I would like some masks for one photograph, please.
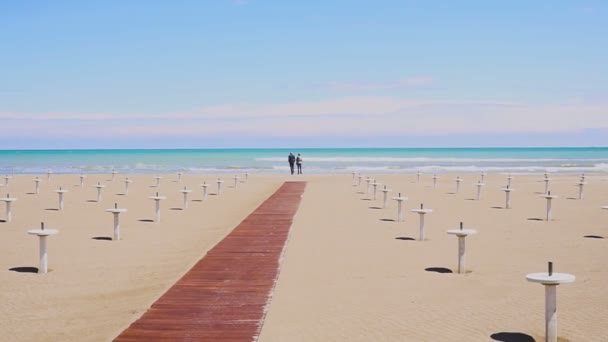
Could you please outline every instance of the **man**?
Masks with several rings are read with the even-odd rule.
[[[292,176],[294,173],[294,169],[295,159],[296,161],[295,155],[291,152],[290,152],[288,157],[288,161],[290,166],[291,174]]]

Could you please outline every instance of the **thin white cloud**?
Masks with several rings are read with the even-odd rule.
[[[94,113],[27,113],[5,112],[0,114],[0,119],[29,121],[36,120],[56,120],[60,121],[65,120],[90,121],[103,121],[108,120],[150,118],[152,115],[140,114],[126,114]]]
[[[93,113],[18,113],[11,112],[0,114],[0,119],[23,120],[56,120],[103,121],[152,119],[184,120],[205,119],[254,119],[292,117],[339,116],[365,115],[379,116],[415,108],[434,106],[442,106],[446,107],[467,105],[484,106],[514,106],[518,104],[505,102],[485,101],[447,101],[425,100],[408,100],[389,97],[348,97],[324,100],[251,105],[245,104],[232,104],[212,106],[207,106],[188,112],[157,114],[149,114],[135,113],[131,114]]]
[[[332,136],[359,136],[363,139],[376,136],[411,136],[503,133],[564,132],[595,128],[608,128],[608,104],[572,102],[558,105],[536,105],[491,101],[451,101],[407,100],[388,97],[351,97],[328,100],[259,105],[230,105],[205,107],[193,112],[158,115],[134,114],[130,115],[118,114],[32,114],[8,113],[0,114],[4,135],[22,138],[26,136],[65,137],[86,137],[109,138],[119,136],[125,137],[236,136],[294,136],[301,137]]]
[[[331,82],[325,85],[324,87],[333,91],[349,92],[358,91],[368,91],[387,90],[403,88],[419,87],[432,85],[434,83],[434,79],[429,76],[417,76],[415,77],[405,78],[394,81],[376,83],[372,82]]]
[[[575,131],[592,128],[608,128],[607,107],[551,106],[524,106],[460,105],[448,110],[443,106],[418,107],[381,115],[347,116],[310,116],[288,117],[270,117],[222,122],[203,123],[199,122],[177,121],[163,125],[140,125],[135,129],[126,126],[120,127],[107,127],[108,133],[141,136],[192,136],[203,135],[220,137],[229,135],[250,136],[291,136],[295,137],[338,136],[360,136],[363,140],[367,137],[408,135],[413,136],[508,133],[559,132]]]
[[[327,100],[294,102],[274,104],[252,105],[232,105],[204,107],[199,110],[194,115],[200,115],[204,117],[225,118],[249,118],[272,117],[305,116],[347,115],[360,114],[379,115],[398,111],[404,108],[409,108],[423,105],[433,103],[433,101],[425,100],[406,100],[387,97],[348,97],[344,98],[332,99]]]

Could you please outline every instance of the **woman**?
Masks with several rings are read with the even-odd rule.
[[[302,157],[300,153],[299,152],[296,158],[296,162],[298,174],[302,174],[302,161],[303,161]]]

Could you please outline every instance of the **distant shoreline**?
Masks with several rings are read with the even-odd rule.
[[[44,174],[50,169],[53,173],[68,174],[94,174],[109,173],[113,170],[122,174],[147,174],[179,172],[196,174],[217,173],[225,174],[240,173],[250,173],[287,174],[289,168],[286,157],[289,152],[303,153],[304,161],[304,172],[308,174],[371,173],[391,174],[436,173],[440,174],[451,173],[473,174],[482,172],[493,173],[529,174],[538,173],[599,173],[608,172],[608,148],[583,148],[577,147],[553,148],[318,148],[296,149],[158,149],[90,150],[0,150],[0,174]]]

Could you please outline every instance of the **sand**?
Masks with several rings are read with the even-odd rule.
[[[79,187],[79,175],[52,175],[50,183],[43,174],[40,195],[34,195],[34,177],[30,175],[19,175],[10,180],[8,188],[0,187],[0,195],[5,197],[7,192],[18,199],[13,205],[13,219],[12,223],[0,222],[1,241],[0,280],[0,341],[109,341],[115,337],[140,315],[197,261],[263,201],[281,185],[281,178],[255,175],[234,190],[232,175],[223,175],[224,182],[221,196],[210,195],[207,202],[201,202],[203,181],[210,183],[209,194],[215,194],[217,175],[183,175],[181,183],[174,182],[178,175],[163,175],[159,189],[150,186],[156,183],[152,175],[128,175],[131,180],[128,196],[121,195],[124,191],[124,175],[117,175],[113,183],[110,175],[88,175],[83,188]],[[42,220],[46,227],[58,229],[60,233],[48,239],[50,272],[44,275],[8,271],[15,267],[38,267],[38,238],[25,232],[30,229],[38,228]],[[129,211],[121,215],[121,241],[94,240],[95,237],[110,238],[113,234],[113,216],[104,210],[113,207],[115,202]],[[147,198],[157,191],[168,199],[161,202],[161,223],[146,222],[154,219],[154,201]],[[59,197],[53,191],[61,186],[69,191],[65,196],[65,211],[56,211]],[[183,195],[177,191],[185,186],[193,190],[189,197],[191,201],[187,210],[171,210],[183,208]],[[94,186],[98,181],[108,186],[103,191],[102,203],[96,203],[97,190]],[[0,218],[5,220],[4,203],[0,203]]]
[[[577,175],[552,175],[551,191],[560,197],[554,201],[552,222],[534,220],[545,216],[545,201],[537,194],[545,189],[540,176],[514,176],[511,209],[503,210],[505,175],[487,175],[481,201],[474,201],[476,175],[462,175],[461,194],[455,194],[455,175],[442,174],[435,189],[430,175],[423,175],[421,183],[415,183],[416,175],[377,175],[373,177],[393,188],[390,198],[399,192],[408,197],[404,222],[396,222],[396,203],[389,200],[389,208],[381,209],[381,192],[375,202],[359,192],[366,188],[353,187],[351,174],[290,176],[256,174],[233,190],[231,176],[226,175],[222,196],[210,196],[207,202],[192,201],[188,210],[170,210],[182,207],[182,194],[177,191],[185,185],[192,191],[190,199],[201,200],[203,179],[210,183],[210,193],[215,193],[215,175],[184,175],[181,183],[174,182],[178,176],[165,174],[158,191],[169,198],[162,202],[162,223],[146,222],[154,218],[154,202],[147,198],[155,193],[153,175],[128,176],[133,179],[128,196],[122,196],[124,175],[117,175],[113,183],[110,175],[89,175],[81,190],[78,175],[53,175],[49,183],[42,174],[41,195],[33,195],[33,175],[14,176],[8,188],[0,187],[0,195],[20,198],[14,204],[13,223],[0,222],[2,256],[0,263],[0,341],[109,341],[136,319],[186,271],[286,180],[295,179],[309,181],[301,206],[295,218],[278,282],[258,341],[492,341],[491,334],[517,332],[533,336],[539,342],[544,334],[544,287],[524,280],[527,273],[545,271],[547,261],[554,261],[555,271],[577,275],[576,283],[558,286],[559,336],[568,341],[608,341],[608,295],[604,292],[608,283],[608,211],[599,208],[608,204],[608,175],[589,175],[584,200],[578,201]],[[38,240],[25,232],[39,226],[40,220],[61,232],[49,238],[49,273],[45,275],[8,271],[14,267],[38,267]],[[444,274],[424,270],[433,267],[457,270],[457,239],[444,232],[461,222],[480,233],[467,239],[467,274]],[[112,215],[103,211],[117,203],[130,211],[121,215],[121,241],[97,240],[93,237],[112,237]],[[409,211],[422,203],[435,211],[427,216],[426,242],[398,238],[418,238],[418,216]],[[57,194],[51,192],[61,185],[68,190],[64,211],[46,210],[57,208]],[[97,181],[107,184],[102,204],[95,203]],[[587,235],[600,235],[607,239],[583,238]],[[0,208],[0,218],[4,219],[4,208]]]
[[[462,175],[461,192],[455,195],[455,175],[442,175],[433,189],[431,175],[425,175],[417,185],[415,175],[377,175],[373,177],[398,192],[407,196],[405,222],[384,221],[396,218],[396,202],[390,201],[388,209],[376,209],[382,205],[380,192],[376,201],[369,201],[370,196],[356,193],[366,188],[351,187],[352,175],[320,177],[311,179],[293,227],[278,284],[259,341],[491,341],[491,335],[503,332],[517,332],[532,336],[538,341],[544,340],[544,291],[543,285],[526,282],[525,274],[545,271],[547,261],[553,261],[556,272],[571,273],[577,276],[576,283],[558,286],[559,336],[570,341],[608,341],[608,295],[606,291],[608,282],[608,210],[599,209],[608,202],[608,177],[604,175],[589,176],[584,201],[572,200],[578,196],[577,176],[550,176],[554,180],[550,188],[559,198],[553,201],[553,222],[530,220],[544,217],[546,201],[536,193],[544,191],[544,182],[538,182],[542,176],[517,176],[513,179],[512,210],[493,208],[505,206],[505,193],[499,190],[506,182],[505,175],[489,175],[480,201],[475,201],[477,175]],[[446,230],[457,227],[461,220],[466,228],[476,229],[478,234],[467,238],[467,274],[443,274],[424,270],[433,267],[457,270],[457,237],[446,234]],[[401,240],[397,237],[418,238],[419,226],[418,215],[409,211],[421,203],[435,211],[426,216],[426,241]],[[584,239],[584,235],[601,235],[607,239]]]

